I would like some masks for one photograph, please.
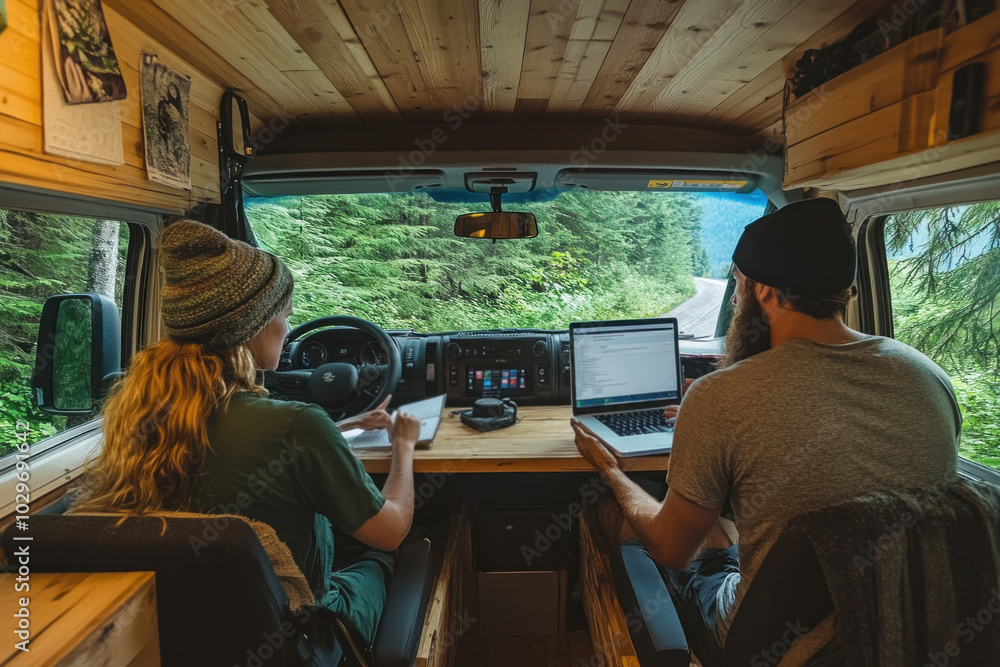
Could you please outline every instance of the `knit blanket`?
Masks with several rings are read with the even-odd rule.
[[[1000,664],[1000,488],[987,484],[959,480],[928,489],[873,493],[793,518],[786,528],[804,533],[814,546],[834,602],[834,626],[846,649],[846,664],[854,667],[975,666]]]

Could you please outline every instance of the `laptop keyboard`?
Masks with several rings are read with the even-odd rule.
[[[595,415],[596,419],[620,436],[626,436],[668,432],[674,431],[674,418],[667,419],[662,408],[650,410],[602,415]]]

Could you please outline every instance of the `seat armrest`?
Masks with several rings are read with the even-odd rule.
[[[430,594],[433,577],[433,561],[430,541],[426,539],[407,539],[401,546],[397,556],[391,582],[374,643],[374,658],[376,667],[410,667],[415,660]]]
[[[674,603],[658,568],[639,541],[630,540],[610,550],[610,559],[615,581],[615,586],[636,654],[642,667],[688,667],[691,662],[689,647]]]

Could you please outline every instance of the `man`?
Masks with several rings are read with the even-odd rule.
[[[942,369],[917,350],[891,339],[863,334],[846,327],[842,315],[853,294],[857,252],[838,204],[825,198],[793,203],[746,226],[733,254],[737,308],[727,334],[726,355],[719,370],[692,383],[678,412],[664,503],[657,502],[624,475],[611,452],[573,420],[578,450],[604,475],[621,507],[601,508],[601,526],[617,540],[637,535],[658,564],[676,600],[691,647],[706,666],[716,664],[732,618],[764,557],[792,516],[877,490],[927,486],[955,478],[961,416],[950,381]],[[731,501],[740,544],[733,544],[734,531],[719,530],[719,515],[727,496]]]

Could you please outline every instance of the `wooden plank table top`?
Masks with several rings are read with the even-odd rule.
[[[518,408],[519,422],[510,427],[483,434],[461,423],[459,416],[452,416],[453,407],[446,408],[443,413],[443,420],[436,437],[428,447],[416,449],[414,460],[414,472],[563,472],[594,471],[593,467],[579,454],[574,443],[574,434],[569,422],[572,412],[569,405],[554,406],[527,406]],[[387,450],[360,450],[356,453],[369,473],[388,473],[392,453]],[[649,471],[666,470],[669,455],[621,458],[624,471]]]
[[[14,615],[21,607],[20,598],[27,598],[29,642],[25,653],[14,645],[21,640],[11,633],[0,646],[0,665],[92,665],[151,666],[160,664],[154,572],[32,573],[26,579],[30,590],[15,592],[16,574],[0,574],[0,616],[18,621]]]

